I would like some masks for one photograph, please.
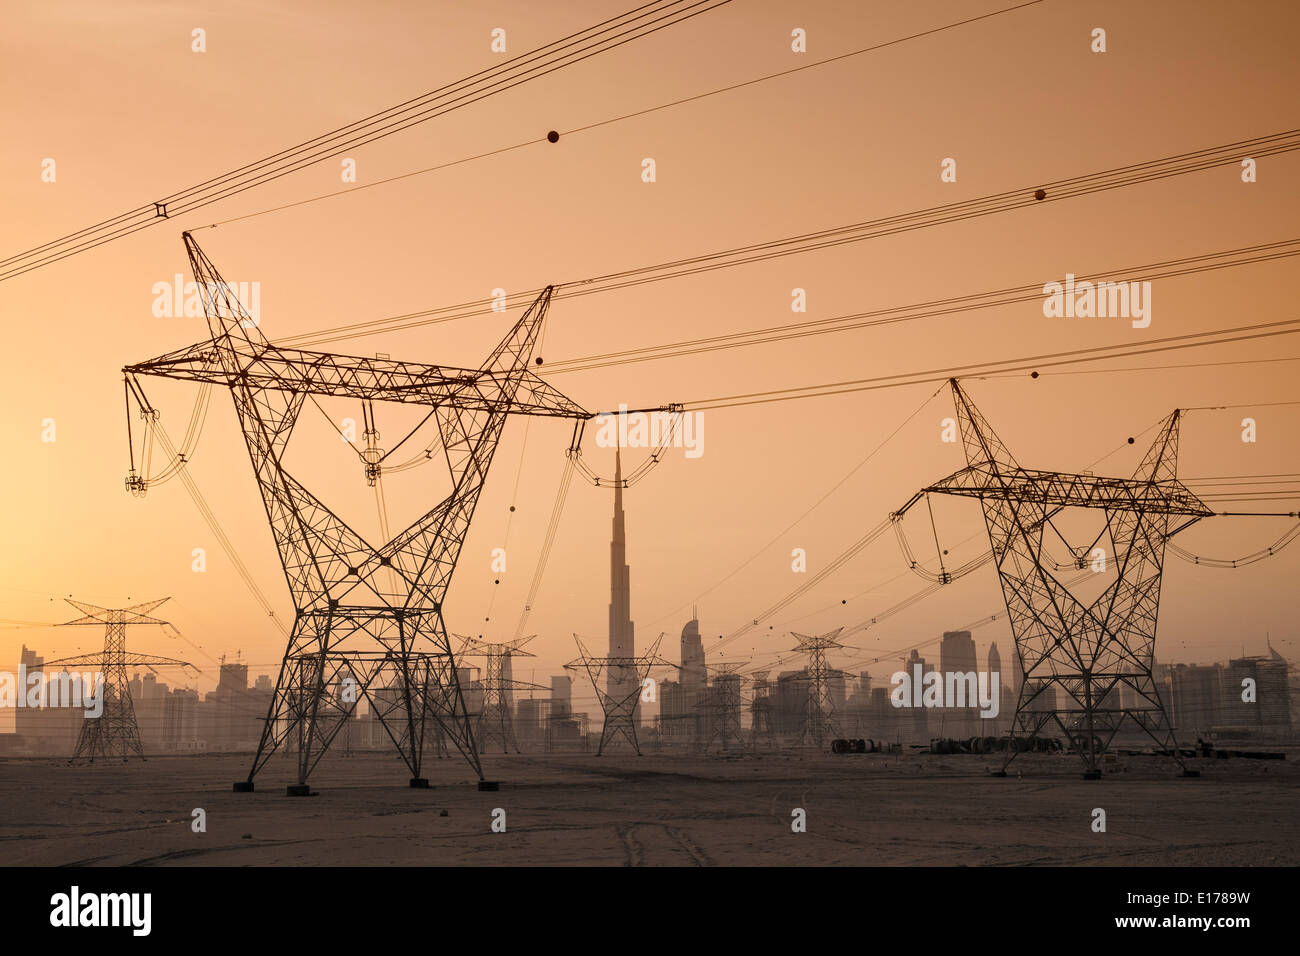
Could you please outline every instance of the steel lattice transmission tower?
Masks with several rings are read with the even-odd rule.
[[[741,714],[743,702],[741,669],[748,662],[718,662],[707,667],[714,673],[713,679],[706,690],[705,709],[705,721],[706,731],[702,749],[707,751],[717,739],[723,752],[727,752],[730,744],[732,749],[744,751],[744,740],[741,725]]]
[[[507,675],[513,658],[537,656],[521,648],[537,636],[533,635],[511,641],[494,643],[471,637],[460,636],[463,643],[460,657],[480,656],[485,658],[482,682],[484,695],[482,711],[479,715],[476,727],[476,736],[480,752],[486,751],[490,743],[499,743],[503,752],[520,751],[514,728],[512,692],[519,690],[549,690],[549,688],[530,682],[518,681]]]
[[[821,749],[827,745],[827,739],[840,736],[839,727],[833,717],[834,705],[829,688],[829,680],[833,677],[844,677],[844,672],[829,666],[826,660],[826,652],[831,649],[842,649],[847,647],[839,643],[837,639],[843,628],[838,628],[828,633],[818,636],[808,636],[791,632],[800,643],[792,650],[808,654],[809,661],[806,670],[809,687],[804,716],[796,746],[802,746],[806,741]]]
[[[770,691],[771,685],[769,681],[770,671],[766,670],[752,671],[753,694],[750,706],[751,718],[751,748],[756,751],[760,750],[759,739],[766,741],[773,750],[778,749],[773,704]]]
[[[1087,778],[1099,776],[1098,756],[1128,719],[1183,765],[1173,730],[1152,675],[1159,597],[1166,540],[1213,512],[1176,478],[1180,412],[1176,408],[1163,422],[1131,479],[1024,469],[1013,458],[955,379],[951,383],[967,466],[917,494],[898,514],[929,492],[978,498],[982,507],[1023,674],[1012,733],[1035,734],[1053,721],[1083,760]],[[1044,548],[1044,533],[1054,517],[1067,507],[1099,509],[1103,514],[1117,578],[1092,602],[1085,604],[1058,578]],[[1050,689],[1049,706],[1031,706]]]
[[[357,703],[337,699],[328,689],[347,673],[377,713],[411,773],[411,786],[428,786],[420,773],[426,716],[434,719],[485,785],[444,619],[444,600],[506,418],[511,413],[587,420],[591,415],[534,374],[528,367],[554,289],[546,287],[478,370],[298,350],[271,345],[188,232],[183,237],[207,316],[210,339],[124,369],[128,388],[146,414],[152,414],[137,377],[149,375],[220,385],[230,389],[293,602],[295,617],[266,722],[247,780],[236,783],[236,790],[252,790],[254,776],[292,734],[297,739],[298,783],[289,793],[308,794],[307,778]],[[316,395],[359,399],[373,430],[373,403],[390,402],[427,407],[438,432],[453,487],[444,499],[386,542],[373,545],[348,525],[284,467],[286,447],[305,402]],[[398,692],[390,707],[376,707],[369,688],[381,679]],[[366,459],[366,480],[375,479],[382,464]],[[401,727],[389,726],[384,709]]]
[[[564,665],[567,670],[584,669],[591,681],[604,715],[604,720],[596,755],[601,756],[607,744],[620,737],[630,742],[637,755],[641,755],[637,734],[636,715],[644,681],[654,666],[674,666],[657,654],[663,636],[662,632],[645,654],[638,656],[616,657],[596,657],[591,655],[575,633],[574,638],[580,653],[579,658]],[[620,680],[606,683],[605,679],[611,672],[621,676]]]
[[[64,600],[85,615],[59,626],[88,626],[102,624],[106,630],[103,653],[82,655],[46,662],[42,667],[63,666],[94,667],[103,678],[96,693],[102,697],[102,711],[99,717],[85,717],[72,760],[86,758],[92,763],[96,757],[144,757],[131,693],[126,672],[128,666],[192,666],[185,661],[128,651],[126,647],[126,627],[133,624],[167,624],[163,620],[149,616],[151,612],[170,598],[164,598],[120,609],[108,609],[68,599]]]

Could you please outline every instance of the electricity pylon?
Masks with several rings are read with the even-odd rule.
[[[574,635],[581,657],[564,665],[566,669],[584,669],[592,683],[604,715],[604,720],[596,756],[601,756],[606,745],[619,736],[629,741],[637,755],[641,755],[637,734],[636,721],[637,705],[643,689],[643,684],[651,669],[656,666],[673,666],[657,654],[663,636],[662,632],[645,655],[637,656],[597,657],[590,655],[578,636]],[[608,683],[603,679],[610,673],[621,675],[624,679]]]
[[[400,698],[390,711],[404,726],[400,733],[384,725],[412,775],[411,786],[422,787],[423,717],[431,714],[486,788],[444,620],[444,600],[507,415],[518,414],[586,420],[592,416],[527,368],[554,288],[546,287],[478,370],[298,350],[271,345],[188,232],[183,238],[206,313],[210,339],[124,369],[128,388],[147,420],[157,415],[144,396],[137,378],[150,375],[225,386],[231,392],[293,602],[295,616],[263,733],[248,775],[234,789],[252,791],[254,776],[292,734],[297,739],[298,783],[288,789],[293,796],[311,793],[306,780],[357,703],[334,700],[329,688],[346,672],[371,704],[369,688],[378,675],[392,672]],[[452,487],[445,499],[386,542],[372,545],[316,497],[284,467],[286,447],[305,402],[316,395],[360,399],[370,431],[374,431],[373,403],[392,402],[426,407],[438,430]],[[376,479],[382,468],[382,456],[365,457],[365,479]],[[133,472],[127,486],[138,491],[147,479]]]
[[[704,708],[706,732],[702,750],[707,751],[717,739],[723,752],[733,749],[744,751],[744,742],[741,726],[742,694],[742,678],[739,672],[742,666],[747,666],[747,662],[719,662],[707,667],[714,672],[713,680],[707,688]]]
[[[1176,478],[1180,412],[1176,408],[1165,420],[1131,479],[1024,469],[1013,458],[954,378],[951,382],[967,466],[918,493],[896,514],[900,515],[929,492],[980,499],[1023,674],[1012,733],[1036,734],[1053,720],[1085,763],[1085,777],[1099,776],[1098,759],[1127,718],[1173,755],[1186,776],[1198,773],[1186,769],[1152,674],[1163,559],[1167,539],[1214,512]],[[1055,564],[1044,552],[1044,534],[1053,517],[1068,506],[1102,510],[1117,578],[1092,602],[1084,605],[1054,573]],[[1055,698],[1046,708],[1031,707],[1050,687]],[[1011,747],[1000,774],[1017,752]]]
[[[82,626],[103,624],[105,628],[104,648],[101,654],[87,654],[46,662],[43,666],[95,667],[103,682],[97,681],[96,695],[102,700],[102,711],[99,717],[87,716],[83,721],[72,760],[84,758],[93,763],[96,756],[144,757],[137,720],[126,672],[128,666],[150,667],[160,665],[191,667],[188,662],[126,650],[126,626],[133,624],[167,624],[148,614],[170,598],[164,598],[121,609],[108,609],[69,599],[65,601],[85,615],[59,626]]]
[[[760,738],[768,743],[771,749],[778,749],[769,678],[771,672],[767,670],[752,671],[751,677],[753,682],[753,697],[750,705],[751,719],[751,748],[758,752]]]
[[[840,734],[839,727],[833,717],[834,705],[829,689],[829,678],[845,676],[845,672],[829,666],[826,660],[826,651],[832,648],[846,648],[836,640],[843,627],[823,635],[809,636],[791,632],[799,642],[794,651],[808,653],[809,661],[806,670],[809,686],[804,715],[796,746],[802,746],[806,741],[821,749],[827,746],[827,740]]]
[[[532,653],[521,649],[524,645],[534,639],[535,635],[507,642],[491,643],[477,638],[458,635],[462,641],[461,657],[480,656],[485,658],[482,681],[484,696],[482,710],[477,720],[476,737],[480,752],[486,751],[490,743],[499,743],[503,753],[508,753],[512,747],[516,753],[520,752],[513,721],[513,692],[517,690],[550,690],[535,683],[514,680],[512,676],[505,676],[514,657],[536,657]]]

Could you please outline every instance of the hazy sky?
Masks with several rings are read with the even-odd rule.
[[[199,242],[228,280],[260,283],[261,328],[273,339],[592,276],[991,194],[1290,129],[1298,120],[1300,14],[1293,3],[1046,2],[1023,10],[755,86],[394,183],[197,232]],[[555,3],[14,2],[0,38],[2,256],[30,248],[495,64],[490,32],[502,26],[514,55],[630,8],[626,0]],[[344,188],[337,159],[1,285],[3,405],[2,620],[71,620],[63,595],[114,606],[172,594],[161,612],[203,651],[144,628],[131,636],[135,648],[194,660],[215,683],[214,657],[241,652],[252,674],[274,673],[284,646],[177,481],[129,497],[120,367],[199,340],[202,320],[153,317],[154,284],[188,272],[180,231]],[[1253,185],[1231,166],[855,244],[555,303],[541,352],[549,361],[1011,287],[1291,238],[1300,219],[1300,158],[1287,154],[1262,160]],[[922,486],[964,465],[959,447],[938,441],[952,401],[942,392],[869,462],[790,531],[777,537],[919,407],[937,386],[922,386],[704,412],[701,457],[675,452],[626,495],[632,609],[639,647],[664,630],[668,658],[696,601],[707,648],[798,585],[790,551],[803,547],[814,573]],[[737,2],[355,152],[358,185],[596,122],[1007,6],[1010,2]],[[1045,318],[1038,302],[761,346],[552,376],[550,381],[588,409],[639,407],[1153,338],[1296,317],[1294,258],[1155,282],[1150,328],[1119,319]],[[1124,444],[1177,407],[1255,403],[1255,408],[1190,412],[1182,429],[1181,477],[1300,473],[1300,409],[1292,401],[1297,364],[1283,363],[969,380],[969,392],[1024,466],[1059,469],[1128,475],[1146,443]],[[513,637],[563,469],[569,424],[546,419],[508,424],[445,607],[451,629],[501,640]],[[1157,657],[1207,661],[1272,645],[1295,657],[1297,549],[1239,571],[1167,562]],[[611,493],[575,481],[528,626],[539,660],[515,665],[516,677],[542,681],[575,654],[572,632],[605,646]],[[285,623],[292,610],[229,397],[216,391],[190,472]],[[889,535],[727,652],[769,661],[795,643],[789,635],[859,623],[921,588]],[[305,414],[287,464],[361,532],[378,538],[375,503],[355,456],[317,413]],[[988,567],[849,641],[863,650],[832,663],[913,645],[1003,607]],[[475,367],[520,313],[514,311],[328,345],[335,351]],[[1202,555],[1235,557],[1276,540],[1287,520],[1215,518],[1177,541]],[[23,642],[51,656],[99,649],[98,629],[0,629],[0,666],[13,667]],[[395,528],[428,509],[445,480],[435,465],[390,477],[385,492]],[[974,502],[935,501],[941,543],[958,563],[988,546]],[[1109,364],[1139,366],[1300,356],[1300,343],[1286,338]],[[173,437],[183,433],[197,389],[188,383],[145,382]],[[414,409],[380,410],[384,445],[419,419]],[[1010,633],[1002,620],[977,632],[981,658],[994,639],[1008,660]],[[613,457],[587,434],[585,459],[612,475]],[[924,559],[934,555],[928,520],[908,528]],[[491,549],[504,546],[509,522],[507,574],[491,571]],[[358,403],[334,402],[326,412],[361,419]],[[1239,440],[1244,415],[1259,423],[1255,445]],[[1295,502],[1246,503],[1241,510],[1295,510]],[[791,314],[793,288],[807,290],[807,315]],[[1107,30],[1107,53],[1089,51],[1093,27]],[[791,52],[792,29],[806,29],[808,53]],[[957,182],[940,182],[945,157],[957,159]],[[191,571],[193,548],[207,549],[207,572]],[[191,52],[193,28],[206,29],[207,52]],[[645,157],[656,160],[657,182],[641,181]],[[41,181],[44,158],[56,160],[56,182]],[[56,421],[56,441],[42,441],[43,420]]]

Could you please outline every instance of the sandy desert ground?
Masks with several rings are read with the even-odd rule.
[[[1198,760],[1200,779],[1181,779],[1170,760],[1126,756],[1101,781],[1083,781],[1073,756],[1019,756],[1005,780],[987,776],[995,757],[846,755],[676,756],[664,754],[484,755],[484,775],[501,781],[500,792],[479,792],[468,766],[458,758],[427,761],[431,790],[411,790],[404,765],[388,754],[328,755],[312,777],[313,797],[286,797],[294,765],[278,757],[257,777],[257,793],[233,793],[230,784],[246,775],[250,757],[244,754],[152,758],[145,762],[75,766],[49,759],[0,760],[0,857],[5,865],[280,865],[610,865],[614,866],[921,865],[1295,865],[1300,862],[1300,753],[1291,751],[1286,761]],[[793,809],[805,809],[807,832],[791,832]],[[191,830],[193,809],[206,810],[206,833]],[[1093,809],[1106,810],[1106,833],[1092,831]],[[505,832],[492,832],[493,810],[505,809]]]

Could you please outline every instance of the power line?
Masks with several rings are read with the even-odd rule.
[[[1104,369],[1056,370],[1039,373],[1039,377],[1051,375],[1084,375],[1126,372],[1140,372],[1229,367],[1239,365],[1253,365],[1300,361],[1300,356],[1262,358],[1194,363],[1181,363],[1145,366],[1127,366]],[[1021,377],[1016,372],[1007,374],[983,376],[988,379]],[[1258,405],[1242,407],[1266,407],[1272,403],[1263,403]]]
[[[288,636],[289,632],[275,614],[274,609],[244,564],[217,517],[209,505],[186,467],[181,466],[177,472],[200,513],[225,552],[232,565],[251,593],[283,635]],[[162,424],[156,424],[158,435],[165,448],[175,457],[175,449]]]
[[[1118,344],[956,366],[815,385],[776,389],[696,400],[682,403],[688,410],[708,410],[827,396],[943,381],[953,378],[976,378],[995,373],[1035,370],[1040,367],[1051,367],[1192,348],[1263,339],[1300,332],[1300,318],[1270,323],[1179,335],[1155,339],[1141,346]]]
[[[698,354],[711,351],[786,341],[811,336],[892,324],[1043,299],[1042,284],[1029,284],[1004,289],[739,332],[686,340],[660,345],[596,354],[548,363],[547,375]],[[1076,276],[1076,282],[1110,279],[1115,281],[1138,282],[1186,275],[1300,255],[1300,238],[1296,238],[1155,263]]]
[[[566,461],[548,525],[544,535],[543,543],[516,628],[514,640],[519,640],[530,614],[545,572],[571,484],[575,461],[574,456],[568,456]]]
[[[820,572],[794,589],[751,621],[724,637],[711,650],[716,653],[745,634],[777,611],[788,606],[832,574],[880,536],[884,527],[892,523],[899,534],[900,544],[912,570],[918,570],[918,565],[901,533],[901,523],[893,521],[893,516],[874,527],[835,558]],[[921,574],[931,583],[883,611],[849,628],[843,634],[844,638],[865,630],[938,592],[946,584],[986,565],[993,559],[993,553],[989,551],[948,572],[938,574]],[[1170,542],[1167,547],[1183,560],[1215,567],[1241,567],[1275,556],[1300,534],[1300,525],[1296,525],[1270,546],[1237,559],[1202,558]],[[1224,476],[1213,480],[1228,483],[1281,477],[1286,479],[1292,476]],[[1257,515],[1298,517],[1297,512],[1284,515]],[[1045,521],[1056,530],[1049,515]],[[1058,565],[1058,571],[1074,565]],[[1083,578],[1093,575],[1090,570]],[[884,585],[876,585],[872,590]]]
[[[792,521],[781,531],[742,562],[691,600],[652,622],[652,627],[688,606],[698,604],[700,600],[728,581],[750,564],[799,524],[827,500],[855,474],[871,461],[891,441],[934,400],[941,390],[942,386],[932,393],[912,412],[863,458],[825,492],[808,508]]]
[[[1046,0],[1029,0],[1023,3],[927,30],[860,48],[849,52],[678,99],[557,132],[564,138],[705,99],[835,63],[902,43],[926,37],[1041,3]],[[547,142],[547,137],[536,137],[516,143],[346,189],[338,190],[219,221],[206,228],[238,222],[340,196],[353,194],[361,190],[399,181]]]
[[[769,401],[780,401],[831,394],[879,388],[900,387],[934,381],[945,382],[958,374],[958,370],[948,369],[881,377],[862,380],[846,388],[844,382],[830,387],[836,390],[808,393],[808,389],[818,389],[826,387],[811,386],[796,390],[772,390],[766,393],[752,393],[743,401],[718,400],[684,403],[692,409],[733,407]],[[692,600],[678,607],[677,612],[683,607],[696,603],[742,570],[819,506],[852,475],[880,451],[903,427],[920,413],[939,392],[941,385],[878,446],[805,512],[743,562]],[[745,625],[723,638],[722,642],[714,647],[720,648],[744,635],[756,624],[791,603],[827,575],[823,574],[803,584],[790,596],[762,613],[751,624]],[[1208,333],[1193,333],[1156,340],[1149,344],[1149,351],[1163,351],[1173,348],[1191,347],[1184,345],[1171,345],[1167,343],[1178,342],[1236,331],[1252,330],[1257,327],[1244,327],[1243,330],[1226,330]],[[1006,360],[1028,368],[1041,364],[1048,358],[1057,358],[1062,355],[1089,353],[1128,348],[1127,346],[1109,346],[1097,349],[1077,350],[1073,353],[1055,353],[1051,356]],[[850,546],[849,553],[840,556],[846,560],[879,536],[879,529],[872,529],[867,536]],[[1109,356],[1103,354],[1072,360],[1077,361],[1095,361]],[[1270,328],[1278,324],[1288,326],[1300,323],[1298,319],[1259,327]],[[977,367],[966,366],[963,371],[969,378],[972,370],[978,378]],[[656,623],[662,621],[677,611],[673,611],[656,619]],[[1220,342],[1198,342],[1194,345],[1223,344]],[[1090,468],[1111,455],[1113,451],[1092,464]],[[838,568],[843,562],[837,560],[833,568]],[[1098,369],[1098,373],[1112,370]],[[904,381],[890,381],[895,379],[908,379]],[[1235,338],[1224,341],[1239,341]],[[1126,447],[1127,443],[1114,450]],[[797,394],[784,394],[793,391]],[[1150,431],[1155,425],[1145,430]]]
[[[782,238],[556,284],[553,298],[577,297],[605,292],[883,237],[1036,205],[1149,182],[1238,162],[1243,154],[1260,157],[1300,150],[1300,128],[1048,183],[1041,187],[1046,196],[1040,201],[1032,188],[1021,188],[968,200]],[[406,330],[491,313],[495,298],[484,299],[332,327],[286,338],[281,344],[303,347],[320,345],[367,335]],[[516,294],[516,302],[531,301],[541,289]]]
[[[1169,551],[1179,558],[1192,564],[1217,568],[1229,568],[1233,569],[1250,565],[1274,556],[1285,548],[1300,535],[1300,524],[1295,524],[1269,546],[1238,558],[1216,558],[1200,556],[1173,543],[1167,545]]]
[[[732,0],[656,0],[647,4],[408,101],[153,202],[0,261],[0,281],[20,275],[154,225],[163,220],[201,208],[406,129],[661,30],[727,4]]]

